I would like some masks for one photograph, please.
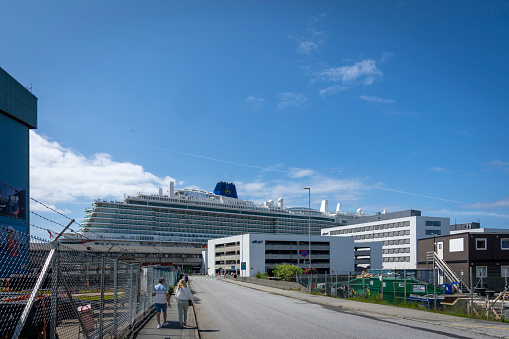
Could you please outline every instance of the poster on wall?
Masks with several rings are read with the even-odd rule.
[[[19,219],[26,220],[26,189],[17,189],[7,185],[0,183],[0,215],[10,217],[15,219]]]
[[[13,274],[28,273],[29,257],[29,236],[25,231],[26,227],[4,224],[0,224],[0,267],[3,267],[0,271],[0,278],[10,277]]]

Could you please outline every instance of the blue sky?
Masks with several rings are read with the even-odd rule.
[[[367,213],[419,209],[425,215],[451,218],[451,222],[470,222],[479,219],[484,227],[509,228],[509,118],[507,114],[509,79],[509,1],[436,1],[284,1],[272,2],[204,1],[81,1],[2,1],[0,25],[0,65],[25,86],[31,86],[38,99],[38,129],[31,134],[31,196],[80,221],[95,198],[121,197],[141,191],[154,192],[174,179],[179,187],[191,187],[212,191],[217,181],[236,182],[240,197],[259,203],[284,197],[286,206],[306,206],[308,196],[302,187],[311,187],[312,207],[319,208],[321,199],[328,199],[332,212],[339,201],[346,212],[361,208]],[[31,204],[35,212],[65,224],[63,218]],[[60,230],[58,226],[33,216],[33,224]]]

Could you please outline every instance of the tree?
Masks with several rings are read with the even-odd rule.
[[[275,265],[275,269],[273,270],[273,274],[281,280],[284,281],[291,281],[298,274],[302,274],[303,269],[295,265],[286,264],[282,264],[280,265]]]

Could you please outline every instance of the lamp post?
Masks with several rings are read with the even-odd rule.
[[[308,265],[309,271],[308,269],[309,276],[311,279],[311,221],[310,217],[311,213],[310,206],[310,188],[304,188],[302,189],[308,190],[308,229],[309,239],[308,246],[309,244],[308,255],[309,256],[308,263],[309,267]],[[309,279],[308,283],[309,289],[309,293],[311,293],[311,281],[313,280]]]

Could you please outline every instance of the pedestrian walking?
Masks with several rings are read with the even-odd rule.
[[[165,280],[162,276],[159,280],[159,284],[153,287],[152,296],[155,296],[156,316],[158,325],[157,328],[168,326],[170,322],[167,322],[167,306],[171,308],[169,292],[168,291],[168,287],[164,285]],[[160,319],[160,314],[162,310],[163,316],[163,323],[161,326]]]
[[[176,289],[175,295],[178,305],[178,309],[180,329],[187,325],[187,314],[189,306],[192,306],[193,302],[193,297],[191,292],[187,285],[186,281],[182,278],[178,283]]]

